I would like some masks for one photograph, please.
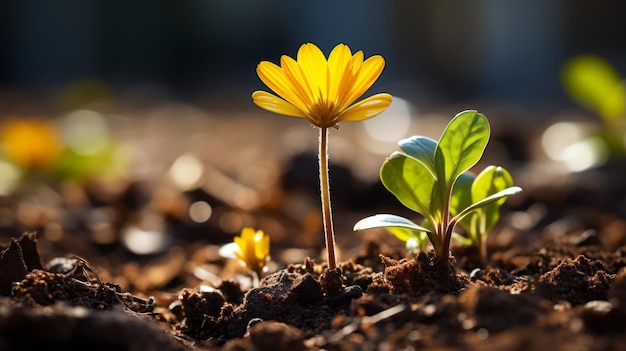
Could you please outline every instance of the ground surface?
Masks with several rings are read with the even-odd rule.
[[[13,194],[2,197],[2,251],[0,255],[0,350],[46,347],[104,350],[407,350],[616,350],[626,348],[626,183],[620,163],[576,173],[560,173],[536,151],[537,132],[522,124],[514,113],[502,117],[484,112],[492,122],[493,134],[484,163],[499,163],[508,168],[524,191],[508,201],[503,209],[503,218],[488,240],[489,262],[482,268],[470,250],[454,245],[450,263],[437,260],[429,254],[411,255],[401,242],[383,230],[354,233],[350,227],[362,217],[383,212],[413,217],[377,182],[376,171],[395,144],[382,144],[376,153],[357,127],[347,126],[331,134],[331,176],[340,266],[344,282],[341,291],[326,293],[318,281],[325,265],[317,195],[316,131],[288,118],[244,115],[228,120],[178,106],[156,111],[146,118],[124,120],[123,136],[145,151],[136,162],[132,175],[123,180],[78,184],[66,181],[24,186]],[[235,261],[221,257],[217,251],[245,225],[262,229],[272,238],[272,261],[259,286],[253,288],[249,274]],[[177,180],[172,168],[183,154],[201,162],[201,176]],[[409,133],[438,137],[446,120],[424,115]],[[190,210],[196,204],[209,204],[207,216],[192,216]],[[194,168],[182,168],[188,176]]]

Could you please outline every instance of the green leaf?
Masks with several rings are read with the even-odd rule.
[[[424,252],[429,242],[428,238],[427,233],[420,231],[415,230],[401,227],[386,227],[385,229],[395,236],[399,239],[405,242],[407,250],[411,251],[416,249],[420,251]]]
[[[392,227],[405,228],[417,231],[424,232],[430,232],[430,230],[418,225],[410,220],[403,217],[391,214],[376,214],[376,215],[364,218],[359,221],[354,225],[353,230],[357,231],[367,229]],[[406,241],[405,239],[401,238],[401,240]]]
[[[435,153],[435,163],[437,174],[437,178],[440,183],[440,186],[448,195],[451,190],[454,183],[458,176],[468,170],[479,161],[489,140],[490,133],[490,129],[488,121],[485,116],[475,111],[472,110],[459,113],[452,119],[444,131],[437,145]]]
[[[407,219],[396,215],[388,214],[378,214],[363,219],[355,224],[353,230],[360,230],[378,228],[385,228],[392,234],[402,241],[406,243],[407,249],[411,250],[416,248],[423,252],[426,247],[431,234],[430,229],[418,225]]]
[[[412,136],[412,137],[400,140],[398,143],[403,152],[419,161],[436,177],[435,162],[435,153],[437,142],[430,138],[423,136]]]
[[[452,233],[452,239],[453,239],[465,246],[472,246],[473,244],[472,238],[471,240],[470,238],[460,235],[462,234],[456,233]]]
[[[465,208],[471,205],[472,201],[472,185],[474,181],[475,176],[467,171],[459,176],[454,184],[451,195],[450,206],[450,214],[453,216]]]
[[[381,168],[380,177],[383,184],[391,193],[395,195],[402,204],[430,219],[430,203],[432,190],[435,184],[435,178],[424,165],[415,159],[399,152],[394,152],[383,164]]]
[[[383,227],[387,230],[401,241],[406,242],[412,239],[415,240],[417,236],[418,231],[415,230],[402,227]]]
[[[513,186],[513,180],[508,171],[499,166],[487,166],[476,178],[471,188],[472,198],[476,201],[478,201],[505,189]],[[488,233],[499,220],[499,211],[500,207],[505,201],[507,197],[504,197],[484,207],[480,211],[484,222],[482,222],[484,233]]]
[[[513,186],[513,180],[508,171],[499,166],[488,166],[480,173],[476,177],[471,189],[473,201],[476,201],[510,187]],[[500,206],[504,201],[504,198],[499,202]]]
[[[622,121],[626,112],[626,86],[618,71],[608,62],[604,59],[600,57],[592,55],[584,54],[575,57],[569,60],[563,67],[561,75],[563,85],[566,91],[573,100],[598,112],[610,126],[614,126],[621,121]]]
[[[502,199],[516,194],[522,191],[521,187],[513,186],[515,187],[510,187],[499,192],[489,196],[479,201],[474,203],[460,212],[456,215],[454,217],[451,222],[455,223],[473,211],[477,210]]]
[[[479,208],[466,215],[459,220],[458,224],[464,228],[468,236],[468,240],[472,241],[479,248],[483,236],[486,236],[487,232],[481,229],[484,221],[484,217],[482,212]]]

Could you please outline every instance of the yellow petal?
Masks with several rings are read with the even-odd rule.
[[[290,103],[274,95],[264,91],[255,91],[252,95],[253,101],[256,105],[268,111],[288,116],[296,117],[305,118],[305,114],[298,108]]]
[[[363,51],[360,50],[354,54],[351,61],[352,67],[352,73],[355,74],[357,73],[363,63],[364,59],[364,55]]]
[[[302,69],[294,59],[285,55],[281,57],[281,66],[285,75],[288,79],[293,90],[306,105],[308,110],[312,105],[313,106],[316,100],[315,96],[307,77]]]
[[[251,227],[244,227],[239,235],[243,238],[248,241],[252,241],[255,235],[255,230]]]
[[[392,101],[392,96],[385,93],[381,93],[367,98],[353,105],[342,113],[341,121],[359,121],[368,119],[376,116],[388,108]]]
[[[352,57],[351,51],[347,45],[339,44],[334,48],[329,56],[328,62],[329,84],[328,101],[332,103],[337,103],[339,91],[341,83],[344,79],[344,73],[352,74],[346,68]]]
[[[257,259],[261,262],[265,261],[269,254],[269,236],[263,236],[256,246],[256,255]]]
[[[363,63],[363,51],[359,51],[353,55],[345,67],[338,90],[338,99],[337,103],[340,109],[344,109],[347,107],[359,97],[352,97],[355,83],[357,81],[359,72]]]
[[[306,108],[305,102],[294,91],[290,79],[286,77],[282,68],[268,61],[262,61],[257,67],[257,73],[259,77],[268,87],[282,98],[301,109]]]
[[[371,87],[381,74],[385,64],[384,60],[381,56],[377,55],[369,58],[362,64],[355,80],[346,99],[343,103],[347,105],[352,103],[367,91]]]
[[[234,251],[235,256],[240,259],[244,259],[243,258],[245,254],[246,245],[245,241],[246,240],[241,237],[234,237],[233,242],[237,245],[237,249],[235,250]]]
[[[328,96],[328,91],[327,62],[326,58],[320,49],[315,45],[311,43],[308,43],[301,46],[298,52],[297,59],[297,63],[302,69],[311,87],[313,95],[319,97],[314,101],[318,101],[319,99],[326,100]]]

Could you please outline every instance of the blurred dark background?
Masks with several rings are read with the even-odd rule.
[[[263,59],[277,62],[282,54],[294,56],[302,43],[315,42],[326,54],[339,42],[347,43],[353,50],[363,50],[366,56],[382,54],[388,64],[376,86],[376,91],[386,91],[422,105],[440,105],[462,101],[476,101],[525,106],[529,109],[555,109],[574,104],[565,95],[559,80],[560,67],[569,58],[580,53],[592,53],[603,57],[626,75],[626,44],[625,39],[626,1],[540,0],[510,1],[487,0],[469,1],[384,1],[380,0],[334,1],[241,0],[237,1],[191,0],[164,1],[144,0],[129,1],[107,0],[5,0],[0,3],[0,90],[49,94],[78,81],[94,79],[117,93],[141,86],[157,87],[182,100],[212,96],[217,104],[250,105],[250,91],[264,87],[255,74],[256,64]]]

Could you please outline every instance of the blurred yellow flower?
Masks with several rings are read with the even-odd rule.
[[[234,242],[237,246],[234,251],[235,256],[239,260],[241,264],[257,274],[259,278],[266,269],[266,265],[270,258],[270,238],[261,230],[255,230],[249,227],[244,227],[241,232],[240,236],[234,237]]]
[[[310,42],[301,46],[297,54],[297,60],[285,55],[281,57],[280,66],[264,60],[257,67],[258,76],[277,96],[264,91],[255,91],[252,95],[254,103],[263,109],[283,115],[304,118],[315,126],[322,128],[337,127],[340,121],[358,121],[371,118],[383,112],[390,104],[392,100],[391,95],[384,93],[376,94],[357,103],[353,103],[371,87],[383,70],[385,62],[382,56],[376,55],[364,60],[364,53],[360,50],[353,55],[347,45],[339,44],[332,51],[327,59],[319,48]]]
[[[11,119],[4,123],[0,128],[0,143],[2,154],[10,161],[27,170],[45,169],[55,164],[61,154],[63,147],[62,143],[59,138],[55,126],[50,122],[43,119]]]

